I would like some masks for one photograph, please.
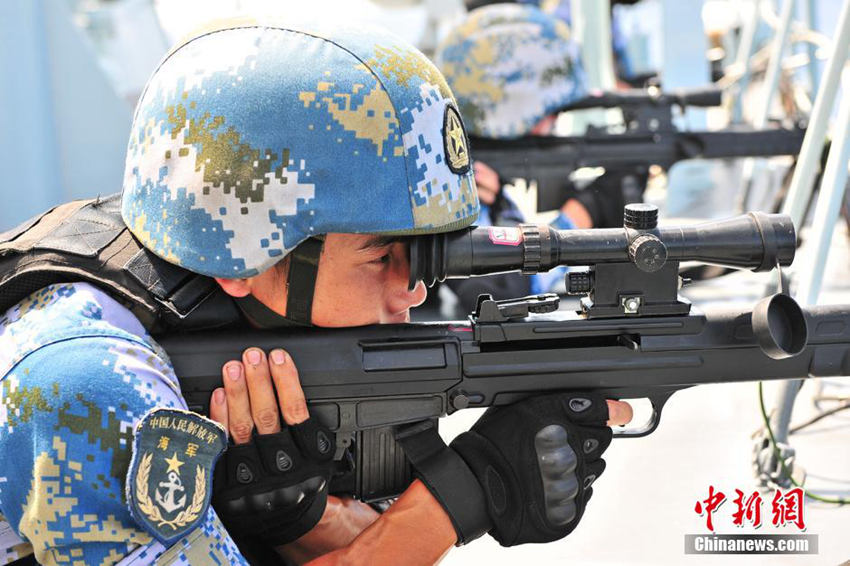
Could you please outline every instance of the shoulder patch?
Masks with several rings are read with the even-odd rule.
[[[127,499],[131,514],[141,527],[167,546],[189,532],[203,521],[210,502],[212,487],[212,471],[218,458],[225,448],[227,440],[225,431],[218,423],[189,411],[160,408],[149,411],[137,425],[134,435],[132,457],[126,487]]]
[[[469,171],[470,165],[470,160],[468,151],[469,145],[467,135],[459,113],[451,104],[447,104],[445,109],[443,129],[444,148],[447,164],[450,170],[458,174],[464,174]]]

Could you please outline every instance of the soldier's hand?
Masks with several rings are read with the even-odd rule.
[[[347,544],[378,517],[377,513],[367,505],[327,496],[334,445],[332,433],[310,418],[297,370],[290,356],[279,348],[267,354],[257,348],[249,348],[243,353],[242,360],[231,360],[222,367],[223,388],[214,390],[210,405],[210,416],[225,427],[233,442],[217,467],[214,506],[228,529],[247,536],[258,537],[275,546],[286,544],[285,553],[291,558],[308,559]]]
[[[568,535],[577,525],[592,494],[591,485],[606,469],[602,454],[611,442],[613,432],[605,425],[611,423],[620,424],[630,418],[631,408],[625,403],[607,401],[599,395],[587,392],[564,392],[529,398],[510,406],[489,409],[469,431],[458,436],[451,444],[471,468],[483,487],[492,524],[490,533],[503,547],[532,542],[550,542]]]
[[[396,427],[396,436],[423,482],[451,519],[459,543],[466,544],[487,531],[503,546],[554,541],[567,536],[577,525],[592,494],[591,484],[604,472],[605,464],[601,456],[611,442],[612,432],[608,425],[626,424],[632,417],[632,407],[624,402],[606,400],[592,392],[559,392],[528,398],[508,406],[489,408],[470,430],[456,437],[449,447],[445,446],[430,421]]]
[[[224,387],[214,391],[210,409],[210,416],[226,428],[234,444],[239,445],[249,443],[255,430],[258,435],[267,435],[281,432],[281,414],[286,425],[297,425],[310,418],[304,394],[299,382],[297,369],[286,352],[280,349],[273,350],[268,357],[260,348],[248,348],[243,353],[242,360],[230,360],[222,367],[222,379]]]
[[[474,161],[473,166],[474,176],[478,192],[478,196],[481,203],[488,206],[493,205],[501,190],[501,184],[499,176],[497,172],[489,166],[479,161]]]

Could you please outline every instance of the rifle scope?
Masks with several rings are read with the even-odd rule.
[[[709,88],[684,89],[662,92],[655,88],[645,89],[632,89],[624,91],[610,92],[594,92],[563,107],[560,111],[567,111],[592,108],[616,108],[630,106],[654,106],[659,107],[677,105],[684,107],[688,106],[701,107],[716,107],[722,104],[722,89],[707,87]]]
[[[796,233],[789,215],[753,212],[733,218],[677,227],[657,227],[657,207],[645,204],[630,204],[625,207],[624,228],[569,230],[557,230],[545,225],[523,224],[516,227],[474,227],[460,231],[415,237],[410,242],[410,289],[420,279],[430,286],[447,278],[460,278],[514,271],[530,274],[549,270],[557,266],[594,265],[605,263],[631,263],[645,273],[659,271],[669,261],[695,261],[729,267],[768,271],[779,265],[786,266],[792,263],[796,248]]]

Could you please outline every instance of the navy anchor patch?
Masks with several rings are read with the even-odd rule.
[[[212,471],[217,460],[226,447],[226,433],[220,425],[195,413],[174,409],[154,409],[145,415],[136,427],[133,446],[133,453],[127,480],[126,491],[131,513],[135,520],[158,540],[168,545],[192,530],[204,519],[210,500],[212,485]]]

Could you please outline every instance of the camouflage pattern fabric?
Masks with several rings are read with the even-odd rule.
[[[129,228],[146,247],[164,259],[204,275],[239,278],[265,271],[309,236],[328,232],[404,234],[450,231],[468,226],[477,218],[478,204],[463,128],[452,94],[438,69],[416,49],[384,31],[308,25],[303,27],[244,20],[217,25],[175,47],[154,73],[137,107],[126,161],[122,215]]]
[[[615,62],[617,77],[623,79],[631,79],[635,76],[632,59],[628,50],[628,38],[623,31],[623,10],[629,9],[629,5],[617,4],[612,6],[611,15],[611,26],[612,46]],[[543,11],[566,23],[570,28],[572,24],[572,15],[571,0],[523,0],[522,3],[537,6]]]
[[[481,137],[504,139],[525,136],[543,118],[584,95],[586,79],[580,64],[577,45],[571,40],[569,28],[561,21],[533,6],[513,4],[495,4],[471,11],[463,21],[448,34],[435,53],[435,60],[457,98],[459,108],[470,132]]]
[[[125,484],[136,424],[156,407],[187,409],[166,354],[150,337],[136,318],[124,307],[98,289],[84,283],[52,285],[33,294],[0,317],[0,513],[20,538],[0,537],[0,565],[32,552],[41,564],[109,565],[117,564],[237,564],[245,562],[210,507],[204,508],[200,524],[167,548],[132,519],[125,496]]]

